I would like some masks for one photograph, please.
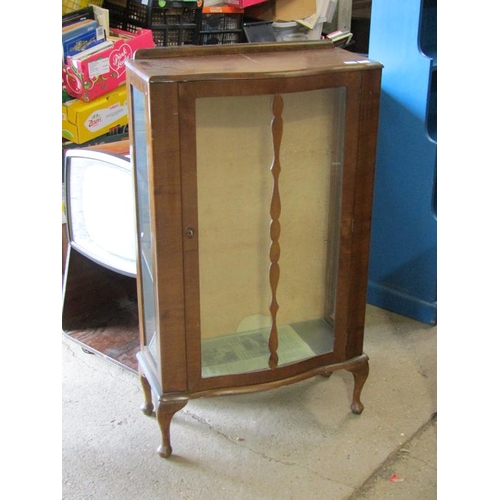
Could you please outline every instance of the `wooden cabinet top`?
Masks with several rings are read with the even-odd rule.
[[[380,69],[382,65],[358,54],[334,47],[329,41],[317,41],[319,42],[292,43],[239,44],[213,47],[181,46],[138,50],[133,58],[127,61],[128,66],[135,69],[144,79],[154,82],[245,79],[250,78],[288,78],[292,76],[301,76],[332,72],[356,71],[370,69]]]

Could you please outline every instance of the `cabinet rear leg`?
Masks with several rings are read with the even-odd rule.
[[[148,416],[152,415],[154,407],[152,400],[152,396],[151,387],[146,377],[139,366],[139,372],[141,385],[143,389],[144,395],[144,402],[141,407],[143,413]]]
[[[169,401],[171,402],[160,401],[156,413],[157,420],[160,427],[162,438],[162,442],[157,451],[160,456],[164,458],[167,458],[171,456],[172,452],[170,437],[170,424],[175,413],[184,407],[187,403],[187,401]]]
[[[353,397],[351,407],[351,411],[355,414],[361,414],[364,409],[364,405],[361,403],[360,398],[361,392],[366,381],[369,373],[369,367],[368,360],[367,360],[353,367],[347,369],[353,374],[354,380],[354,384]]]

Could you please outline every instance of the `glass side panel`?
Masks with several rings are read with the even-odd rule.
[[[139,263],[141,271],[141,279],[143,302],[144,341],[154,358],[157,359],[156,331],[156,300],[154,290],[154,275],[151,224],[150,200],[149,193],[149,174],[147,156],[146,123],[145,96],[132,86],[132,93],[134,144],[134,166],[137,197],[137,221],[140,245],[139,250]]]
[[[268,344],[273,318],[270,306],[274,296],[270,282],[271,208],[274,187],[278,188],[281,208],[278,219],[281,228],[279,238],[279,277],[274,297],[279,306],[275,316],[278,338],[278,366],[333,351],[333,323],[338,253],[338,232],[342,168],[345,89],[339,88],[283,94],[283,133],[277,161],[281,167],[276,186],[272,169],[274,154],[272,96],[201,98],[196,103],[200,300],[200,319],[202,354],[202,376],[206,377],[268,369],[270,354]]]

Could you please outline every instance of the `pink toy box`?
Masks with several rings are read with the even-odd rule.
[[[144,48],[154,48],[155,44],[151,30],[139,28],[137,33],[132,33],[112,28],[108,38],[114,42],[112,47],[93,54],[82,60],[67,58],[66,64],[63,63],[63,85],[69,95],[82,101],[89,102],[104,94],[109,92],[125,82],[126,76],[126,70],[125,61],[133,56],[136,50]]]

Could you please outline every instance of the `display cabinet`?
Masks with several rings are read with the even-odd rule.
[[[158,452],[165,458],[171,454],[170,425],[173,415],[193,398],[274,388],[344,368],[354,374],[352,412],[362,413],[360,394],[368,374],[368,357],[363,351],[363,342],[372,196],[381,73],[381,64],[331,46],[329,42],[306,42],[203,47],[179,47],[139,50],[127,63],[131,152],[137,209],[137,281],[140,345],[138,368],[145,396],[144,413],[156,415],[163,436]]]

